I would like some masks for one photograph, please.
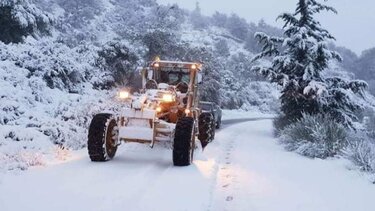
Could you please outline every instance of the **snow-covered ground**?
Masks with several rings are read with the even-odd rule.
[[[348,171],[346,167],[348,164],[340,160],[315,160],[302,157],[297,154],[285,151],[272,136],[272,121],[267,119],[229,125],[225,125],[217,134],[216,139],[204,152],[196,151],[196,158],[193,165],[186,167],[173,167],[171,159],[171,150],[160,147],[152,149],[142,145],[128,144],[121,146],[114,160],[104,163],[91,163],[85,150],[60,155],[66,161],[51,162],[41,167],[35,167],[23,172],[9,172],[0,179],[0,211],[17,210],[138,210],[262,210],[288,211],[299,210],[321,210],[353,210],[370,211],[375,210],[373,199],[375,187],[355,171]]]

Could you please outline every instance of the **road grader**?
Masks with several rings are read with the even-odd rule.
[[[187,166],[191,164],[193,160],[194,150],[197,148],[196,143],[196,137],[200,141],[203,149],[213,138],[215,127],[215,122],[212,114],[202,112],[199,108],[199,86],[202,81],[202,64],[191,62],[185,62],[163,61],[158,59],[148,63],[147,67],[141,69],[140,71],[142,78],[142,89],[138,92],[132,93],[126,89],[119,91],[118,98],[124,102],[124,108],[117,114],[101,113],[94,116],[89,127],[88,138],[88,153],[91,161],[98,162],[108,161],[115,156],[118,146],[122,143],[134,142],[143,144],[147,144],[152,148],[155,144],[163,142],[170,142],[173,151],[172,156],[174,166]]]

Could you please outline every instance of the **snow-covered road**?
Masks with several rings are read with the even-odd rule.
[[[5,175],[0,182],[0,211],[27,210],[49,210],[53,211],[82,210],[138,210],[191,210],[204,211],[236,210],[315,211],[350,210],[371,211],[375,210],[373,199],[375,195],[375,187],[355,171],[348,171],[343,160],[312,160],[284,150],[272,136],[272,120],[258,120],[224,126],[217,134],[215,142],[209,145],[204,153],[197,152],[194,164],[188,167],[172,167],[171,151],[161,147],[150,149],[146,146],[131,144],[121,146],[114,160],[104,163],[93,163],[89,161],[86,150],[76,152],[65,162],[40,167],[15,175],[11,173]]]

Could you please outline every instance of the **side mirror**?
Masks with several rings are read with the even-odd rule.
[[[201,73],[198,73],[198,84],[201,84],[203,80],[203,77]]]

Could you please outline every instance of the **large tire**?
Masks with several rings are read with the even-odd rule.
[[[213,140],[215,130],[213,126],[214,124],[214,119],[211,113],[202,113],[199,117],[199,124],[198,122],[199,129],[199,133],[198,138],[200,141],[203,149],[204,148]]]
[[[173,146],[173,164],[176,166],[186,166],[190,165],[193,160],[193,154],[195,137],[194,130],[194,119],[190,117],[184,117],[180,119],[179,120],[176,125],[174,141]]]
[[[117,125],[116,121],[111,114],[96,114],[92,120],[89,128],[88,139],[88,153],[90,157],[91,161],[98,162],[102,162],[107,161],[111,159],[115,156],[117,150],[117,146],[114,139],[115,132]]]

